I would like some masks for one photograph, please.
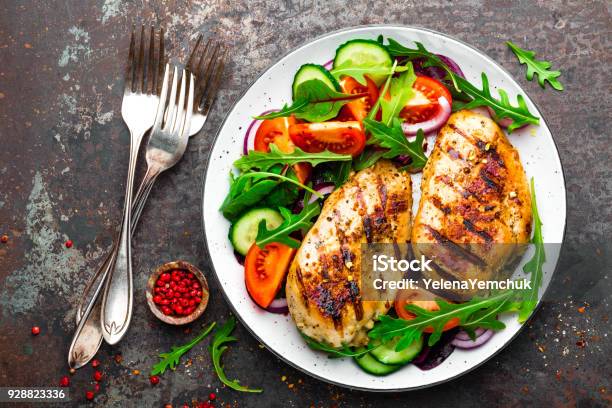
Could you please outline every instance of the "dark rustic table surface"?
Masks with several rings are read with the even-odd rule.
[[[352,2],[303,0],[269,1],[178,1],[118,0],[28,1],[2,1],[0,19],[0,234],[7,234],[9,241],[0,245],[0,386],[50,386],[67,373],[66,353],[74,326],[74,305],[86,281],[108,252],[121,214],[128,154],[128,132],[121,118],[122,72],[132,23],[157,23],[167,29],[167,50],[174,61],[183,61],[198,32],[216,36],[231,48],[229,67],[211,118],[201,134],[191,140],[182,162],[162,176],[154,189],[133,242],[136,293],[134,318],[127,338],[115,347],[103,346],[98,356],[105,376],[94,403],[108,407],[180,405],[205,400],[215,391],[218,406],[472,406],[603,406],[611,404],[609,314],[609,265],[599,262],[609,251],[612,215],[610,126],[611,112],[611,3],[604,1],[408,1],[386,2],[373,0]],[[148,311],[143,293],[149,271],[164,262],[180,258],[198,265],[211,279],[211,303],[204,318],[190,328],[196,332],[205,321],[224,321],[230,312],[211,271],[203,242],[201,212],[202,179],[213,135],[233,102],[264,69],[292,48],[332,30],[370,23],[417,25],[447,33],[481,49],[508,69],[538,104],[553,133],[565,170],[568,206],[566,243],[549,298],[525,330],[504,350],[480,368],[452,382],[429,389],[399,394],[375,394],[348,390],[320,382],[285,364],[264,348],[240,325],[235,333],[239,339],[224,358],[227,371],[245,384],[264,387],[263,395],[242,394],[223,387],[214,374],[205,342],[194,348],[176,371],[164,374],[159,385],[150,386],[147,374],[159,353],[194,336],[162,324]],[[564,92],[540,89],[536,83],[525,81],[524,70],[503,43],[508,39],[537,52],[563,71]],[[72,403],[86,405],[85,391],[93,388],[91,365],[71,376]],[[41,335],[30,335],[31,326],[41,326]]]

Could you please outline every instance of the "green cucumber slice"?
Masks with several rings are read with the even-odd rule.
[[[266,225],[269,230],[276,228],[283,222],[283,218],[279,212],[270,208],[256,208],[248,211],[239,218],[231,227],[229,233],[229,238],[236,251],[245,256],[256,239],[259,224],[262,220],[266,220]]]
[[[365,371],[371,374],[380,376],[387,375],[397,370],[403,366],[401,365],[392,365],[384,364],[375,359],[370,352],[362,355],[353,357],[359,367]],[[366,349],[362,347],[357,351],[362,351]]]
[[[389,53],[385,47],[375,40],[358,39],[349,41],[343,44],[337,49],[333,64],[334,69],[351,60],[351,64],[357,67],[380,66],[392,67],[393,61]],[[370,75],[370,77],[379,87],[385,79],[386,75]]]
[[[386,364],[399,364],[403,365],[408,363],[414,359],[419,354],[423,347],[423,338],[422,336],[418,339],[414,341],[405,349],[401,351],[395,351],[395,348],[401,337],[398,336],[385,343],[374,348],[370,352],[375,359],[381,363]]]
[[[296,92],[299,85],[304,82],[315,79],[322,81],[331,88],[337,91],[341,90],[340,86],[337,81],[326,68],[320,65],[312,64],[306,64],[301,66],[295,75],[292,87],[294,102],[296,99]]]

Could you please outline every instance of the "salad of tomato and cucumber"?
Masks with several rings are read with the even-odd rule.
[[[435,137],[437,131],[446,124],[452,112],[459,109],[487,108],[493,120],[511,132],[526,125],[537,125],[539,119],[530,112],[520,95],[517,105],[512,104],[504,91],[498,90],[500,98],[492,96],[485,73],[480,87],[469,82],[456,62],[445,56],[430,52],[420,42],[411,48],[392,39],[354,39],[339,46],[332,61],[324,65],[305,63],[296,72],[291,85],[292,101],[279,108],[256,115],[245,135],[243,156],[234,163],[237,171],[231,174],[230,189],[220,209],[231,224],[228,235],[238,260],[244,267],[246,289],[255,304],[272,313],[288,313],[284,285],[289,268],[303,237],[319,216],[323,201],[355,172],[373,166],[379,159],[391,159],[403,170],[413,173],[422,170],[427,160],[427,137]],[[505,311],[517,311],[527,317],[536,305],[525,302],[517,305],[513,294],[504,292],[490,298],[454,304],[441,300],[412,300],[408,291],[399,291],[390,320],[378,322],[372,330],[380,333],[386,329],[381,326],[395,324],[398,336],[374,336],[366,347],[333,347],[305,336],[308,346],[337,357],[352,357],[363,370],[374,375],[386,375],[411,362],[424,369],[430,369],[441,363],[456,348],[473,348],[485,343],[503,324],[488,323],[479,328],[467,323],[474,314],[482,314],[495,308],[495,316]],[[422,312],[430,316],[431,324],[424,323]]]

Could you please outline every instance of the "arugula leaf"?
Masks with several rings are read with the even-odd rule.
[[[298,199],[300,191],[300,187],[291,182],[282,182],[276,187],[261,201],[261,205],[269,207],[288,206],[292,204]],[[299,180],[292,166],[287,166],[285,176],[299,182]],[[285,166],[279,166],[282,168]]]
[[[344,184],[349,178],[352,166],[352,162],[350,161],[339,162],[337,167],[335,177],[333,181],[337,189]]]
[[[307,162],[315,166],[321,163],[333,161],[349,161],[353,158],[349,155],[337,154],[329,151],[325,151],[317,153],[307,153],[297,147],[290,153],[282,152],[273,142],[270,146],[270,152],[261,152],[252,150],[246,155],[234,162],[234,166],[243,171],[247,171],[251,169],[256,168],[265,171],[278,164],[291,166],[300,162]]]
[[[293,104],[289,106],[285,105],[280,111],[270,113],[266,115],[254,117],[257,119],[270,119],[293,115],[298,118],[306,120],[310,122],[323,122],[337,116],[341,108],[351,100],[360,98],[366,96],[366,93],[358,94],[348,94],[339,92],[331,88],[323,81],[316,79],[313,79],[303,82],[297,87]]]
[[[180,357],[192,348],[209,334],[215,325],[217,323],[213,322],[206,328],[195,338],[189,343],[179,347],[173,346],[170,352],[158,354],[161,360],[155,364],[150,373],[151,376],[162,374],[169,368],[175,370],[180,361]]]
[[[260,179],[266,177],[270,177],[274,178],[291,183],[313,194],[314,194],[320,198],[321,194],[309,187],[303,184],[298,181],[280,174],[273,173],[269,172],[259,171],[253,171],[255,172],[243,173],[239,177]]]
[[[535,59],[536,52],[532,51],[526,50],[519,47],[510,41],[505,42],[511,50],[516,56],[521,64],[525,64],[527,68],[526,79],[530,81],[534,78],[534,74],[538,74],[538,82],[541,87],[545,89],[545,81],[548,81],[551,87],[559,91],[564,89],[562,84],[556,79],[561,75],[561,71],[553,71],[549,70],[552,64],[548,61],[540,60]]]
[[[492,96],[486,74],[482,72],[482,91],[463,78],[457,76],[456,80],[461,90],[473,98],[473,100],[465,104],[461,103],[458,105],[463,109],[470,109],[483,106],[489,106],[495,113],[495,120],[498,121],[504,118],[512,118],[512,124],[507,128],[510,133],[515,129],[527,124],[539,125],[539,118],[533,115],[529,110],[522,95],[517,95],[518,106],[513,106],[510,102],[508,95],[501,87],[498,91],[500,98],[499,100]]]
[[[521,306],[519,310],[519,322],[523,323],[527,320],[537,305],[538,301],[539,290],[542,284],[543,274],[542,266],[546,262],[546,258],[542,230],[542,223],[538,212],[534,184],[534,180],[532,177],[530,186],[531,194],[531,198],[532,214],[534,222],[534,231],[531,240],[535,247],[535,252],[533,256],[523,267],[523,271],[530,274],[531,290],[523,297]]]
[[[372,137],[371,141],[388,150],[381,156],[385,158],[393,158],[404,155],[409,156],[412,160],[411,164],[408,166],[410,170],[417,170],[423,168],[427,161],[423,148],[424,135],[421,129],[418,133],[415,140],[410,142],[403,133],[399,119],[394,118],[391,128],[380,122],[378,122],[367,118],[363,120],[365,128],[369,131]]]
[[[392,67],[387,67],[375,62],[366,63],[362,65],[356,65],[352,60],[348,60],[339,66],[333,68],[330,72],[336,79],[340,80],[342,76],[349,76],[353,78],[362,85],[367,85],[365,75],[370,75],[387,76],[393,74]],[[407,67],[397,67],[394,72],[403,72],[409,69]]]
[[[266,226],[266,221],[262,220],[259,225],[256,240],[256,244],[261,248],[270,243],[275,242],[281,243],[293,248],[299,248],[300,243],[289,236],[292,232],[302,229],[309,229],[312,225],[311,219],[320,213],[320,206],[316,200],[312,204],[306,205],[302,211],[298,214],[294,214],[285,207],[279,207],[279,210],[284,220],[278,227],[272,230],[268,230]]]
[[[261,393],[263,389],[254,389],[240,385],[238,380],[229,380],[225,374],[223,365],[221,363],[221,357],[228,347],[226,343],[237,341],[237,338],[230,336],[235,327],[236,323],[235,317],[231,316],[222,327],[216,330],[209,348],[215,372],[222,383],[231,388],[237,391],[255,393]]]
[[[359,356],[366,354],[371,351],[372,347],[366,347],[364,350],[356,351],[344,344],[341,348],[335,348],[329,345],[322,342],[317,341],[306,335],[302,333],[300,333],[309,347],[312,349],[324,352],[329,354],[328,358],[360,357]]]
[[[453,304],[440,299],[435,300],[439,307],[439,311],[430,311],[414,305],[405,305],[406,309],[415,315],[414,319],[406,320],[385,315],[380,317],[378,324],[368,333],[370,338],[387,341],[397,336],[401,337],[396,346],[396,351],[400,351],[406,348],[421,336],[425,328],[429,327],[433,329],[428,341],[428,346],[433,346],[441,337],[444,325],[453,318],[458,318],[461,325],[469,323],[472,316],[479,311],[495,308],[499,310],[500,304],[507,305],[514,295],[514,291],[504,291],[488,298],[480,298],[476,297],[466,303]],[[494,329],[501,329],[506,326],[500,321]],[[490,322],[488,318],[485,323]],[[490,328],[494,326],[489,323]]]
[[[262,120],[271,119],[282,117],[286,117],[297,112],[299,112],[306,107],[310,103],[306,100],[298,100],[290,105],[285,104],[281,110],[272,112],[264,115],[258,116],[254,116],[253,118],[258,120]]]
[[[383,87],[382,91],[379,95],[386,95],[389,88],[390,83],[391,79],[397,68],[397,60],[395,60],[392,66],[391,71]],[[375,119],[381,104],[383,98],[379,97],[366,118],[373,120]]]
[[[382,123],[388,126],[390,125],[393,119],[398,117],[401,111],[414,94],[412,87],[413,84],[416,79],[412,64],[408,62],[407,66],[408,70],[397,78],[393,78],[390,82],[389,92],[390,96],[388,101],[385,97],[386,93],[382,94],[379,99],[382,110]]]
[[[386,152],[385,150],[379,150],[367,147],[366,147],[362,153],[354,159],[353,166],[356,172],[364,169],[370,167],[376,163]]]
[[[458,77],[437,55],[430,52],[424,47],[422,43],[414,41],[417,47],[418,48],[414,49],[407,48],[391,38],[387,38],[389,44],[386,47],[389,53],[394,57],[408,57],[408,59],[412,59],[421,58],[426,59],[422,67],[428,67],[433,66],[441,68],[446,72],[448,81],[451,81],[455,89],[461,93],[461,90],[457,83],[456,78]]]

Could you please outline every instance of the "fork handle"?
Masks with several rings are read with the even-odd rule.
[[[77,326],[69,349],[68,358],[69,367],[77,369],[85,365],[94,357],[102,343],[103,337],[100,320],[101,314],[101,294],[116,251],[116,242],[105,259],[102,265],[90,279],[85,288],[77,308],[76,315]],[[134,197],[132,206],[131,231],[133,235],[146,202],[160,171],[149,167]],[[89,299],[89,293],[95,287],[94,295]]]
[[[123,219],[117,247],[117,253],[107,279],[102,301],[101,316],[101,324],[104,340],[111,345],[118,343],[127,331],[132,317],[133,301],[133,282],[131,256],[131,218],[133,183],[138,152],[145,131],[139,134],[131,134],[130,155],[123,213]]]
[[[137,192],[134,196],[132,204],[131,225],[131,234],[133,236],[149,195],[155,182],[161,171],[149,166],[145,175],[139,186]],[[115,251],[114,244],[113,247],[105,259],[102,265],[88,281],[84,289],[77,307],[76,316],[76,323],[78,325],[84,313],[89,295],[95,284],[110,265],[111,257]],[[95,318],[99,318],[99,314]]]

